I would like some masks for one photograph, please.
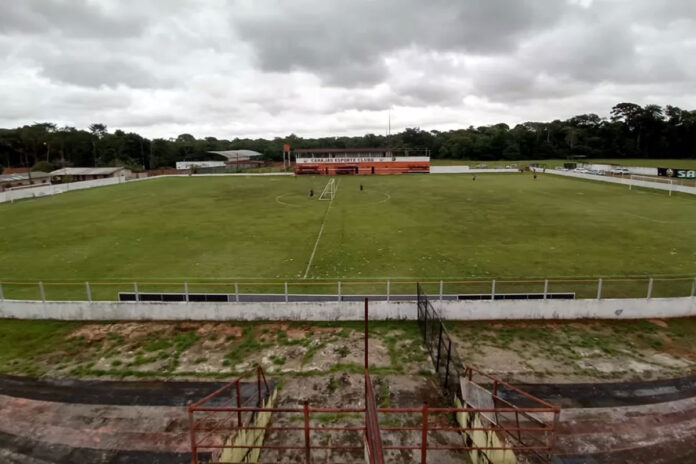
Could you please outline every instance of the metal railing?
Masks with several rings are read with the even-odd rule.
[[[426,463],[430,454],[447,451],[467,452],[475,450],[485,452],[506,451],[545,458],[553,449],[559,409],[541,401],[504,382],[496,380],[498,390],[490,407],[433,407],[425,403],[418,407],[376,407],[369,372],[365,372],[365,406],[356,408],[311,407],[305,400],[300,407],[262,407],[262,401],[251,394],[251,401],[256,401],[257,405],[246,405],[239,393],[226,400],[224,396],[225,391],[238,392],[242,377],[189,407],[189,416],[192,456],[192,463],[219,463],[222,450],[259,450],[264,453],[253,462],[276,462],[279,452],[286,459],[294,454],[299,462],[312,463],[318,451],[329,452],[334,459],[348,457],[357,463],[365,457],[370,464],[383,464],[385,451],[416,451],[422,464]],[[266,433],[279,431],[280,442],[235,443],[233,439],[236,435],[259,431]],[[519,407],[499,396],[503,387],[513,389],[528,400],[530,404]],[[285,417],[278,422],[297,425],[254,425],[253,418],[262,413],[271,413],[273,418]],[[499,437],[498,442],[480,444],[466,438],[476,432],[490,432]],[[457,424],[453,417],[459,414],[477,415],[483,418],[477,423]],[[321,424],[321,415],[337,418],[331,425]],[[458,435],[443,443],[441,434],[453,432]],[[340,425],[343,417],[353,417],[353,425]],[[482,374],[474,369],[467,369],[464,376]],[[363,439],[363,445],[353,444],[357,435]],[[388,444],[382,444],[382,436],[389,433]]]
[[[418,321],[426,348],[430,354],[440,384],[452,403],[474,407],[480,424],[488,424],[483,430],[495,431],[501,442],[510,442],[510,446],[481,448],[484,452],[497,449],[515,451],[531,455],[544,461],[549,461],[554,446],[560,413],[560,409],[506,382],[492,376],[462,362],[455,342],[445,326],[438,311],[433,307],[421,286],[417,285],[418,301],[417,305]],[[469,427],[464,433],[478,429]],[[474,444],[469,436],[466,442]]]
[[[128,295],[134,301],[206,301],[201,295],[215,294],[229,302],[262,301],[288,302],[297,301],[342,301],[359,300],[366,296],[373,300],[396,301],[415,301],[418,297],[413,292],[413,286],[419,282],[435,300],[452,300],[474,298],[481,299],[526,298],[545,299],[564,294],[580,299],[694,297],[696,293],[696,277],[690,276],[664,277],[626,277],[466,280],[451,279],[418,281],[405,279],[363,280],[304,280],[290,281],[242,280],[152,281],[148,280],[124,281],[28,281],[8,279],[0,281],[0,299],[55,301],[119,301],[119,294]]]
[[[224,450],[245,450],[241,458],[261,462],[278,462],[278,452],[287,460],[292,453],[299,453],[298,460],[310,464],[316,451],[332,453],[331,458],[338,459],[333,453],[349,453],[352,463],[365,459],[371,464],[384,464],[384,451],[418,451],[421,464],[426,464],[429,454],[445,451],[507,452],[518,453],[547,460],[553,448],[558,425],[559,409],[505,382],[467,366],[450,370],[452,377],[457,373],[472,393],[459,394],[460,405],[455,407],[432,407],[425,402],[419,407],[378,407],[369,371],[368,303],[365,299],[365,333],[364,406],[356,408],[312,408],[306,400],[301,407],[264,407],[264,401],[272,396],[261,368],[257,368],[256,392],[247,395],[256,405],[248,406],[240,387],[243,376],[188,407],[193,464],[198,464],[201,457],[211,463],[218,463]],[[329,425],[312,422],[311,417],[332,414],[334,420],[356,415],[361,421],[346,425]],[[270,419],[259,425],[253,420],[266,412],[274,419],[281,415],[290,415],[282,424],[303,424],[299,425],[272,425]],[[425,295],[419,287],[419,315],[422,307],[436,315]],[[482,383],[473,382],[477,376],[492,384],[492,392],[485,390]],[[263,440],[267,432],[281,432],[270,444]],[[362,438],[362,445],[358,445],[345,435],[357,434]],[[471,438],[482,432],[489,435],[485,442]],[[390,435],[386,444],[381,441],[383,432]],[[254,433],[260,434],[261,439],[248,439]],[[443,442],[442,435],[455,433]],[[237,392],[225,400],[225,393]],[[505,391],[514,392],[506,399]],[[252,457],[252,449],[260,454]]]

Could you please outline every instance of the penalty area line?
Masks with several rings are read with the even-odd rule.
[[[303,279],[307,279],[308,274],[311,268],[312,263],[325,226],[326,220],[328,216],[334,198],[338,188],[338,184],[340,183],[340,178],[336,185],[334,195],[330,200],[323,218],[322,223],[309,260],[307,267],[303,276]]]

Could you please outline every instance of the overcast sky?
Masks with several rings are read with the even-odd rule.
[[[291,132],[303,136],[385,133],[389,109],[394,131],[409,127],[440,130],[497,123],[556,119],[591,111],[607,117],[610,107],[621,101],[675,105],[696,110],[696,0],[357,0],[197,1],[169,0],[5,0],[0,8],[0,128],[45,121],[84,128],[95,121],[150,137],[174,137],[180,133],[223,138],[287,135]]]

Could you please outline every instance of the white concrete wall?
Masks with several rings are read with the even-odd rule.
[[[605,164],[584,163],[580,166],[593,170],[598,170],[609,171],[617,167],[626,168],[631,174],[651,176],[658,176],[658,169],[655,167],[622,166],[617,165]]]
[[[50,195],[58,194],[71,191],[122,183],[126,182],[125,176],[119,176],[100,179],[43,186],[32,188],[11,190],[0,192],[0,203],[27,198],[35,198]]]
[[[456,165],[452,166],[430,166],[430,174],[450,174],[463,173],[467,174],[482,173],[516,173],[520,170],[516,168],[501,168],[497,169],[493,168],[478,169],[463,165]]]
[[[363,302],[229,303],[140,302],[73,302],[2,300],[0,304],[0,318],[78,320],[278,320],[339,321],[362,320],[364,313]],[[685,298],[548,300],[446,301],[432,300],[433,306],[440,310],[443,318],[454,320],[485,320],[576,319],[587,318],[610,319],[659,318],[696,316],[696,298]],[[376,301],[369,303],[370,319],[376,320],[399,319],[416,319],[416,302],[396,302]]]
[[[595,181],[622,184],[628,188],[629,184],[639,187],[649,188],[667,191],[679,192],[696,195],[696,187],[690,186],[653,182],[641,180],[631,179],[627,177],[623,178],[617,177],[596,175],[572,172],[573,171],[561,171],[553,169],[546,169],[545,173],[557,175],[591,180]],[[536,171],[542,171],[542,169],[537,168]]]
[[[27,198],[36,198],[78,190],[110,185],[127,182],[123,176],[118,177],[101,179],[43,186],[34,188],[21,189],[10,191],[0,192],[0,203]],[[269,173],[231,173],[209,174],[196,174],[190,176],[194,177],[238,176],[291,176],[295,173],[275,172]],[[183,174],[181,175],[166,175],[138,178],[128,180],[128,182],[139,181],[169,177],[189,177],[189,175]]]

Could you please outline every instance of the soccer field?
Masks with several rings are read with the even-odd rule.
[[[475,181],[468,175],[417,175],[340,177],[334,201],[321,201],[307,197],[311,187],[319,195],[328,177],[198,177],[161,178],[0,205],[0,281],[144,281],[218,279],[310,280],[315,279],[467,279],[650,275],[696,275],[696,197],[662,192],[545,175],[534,181],[530,173],[479,175]]]

